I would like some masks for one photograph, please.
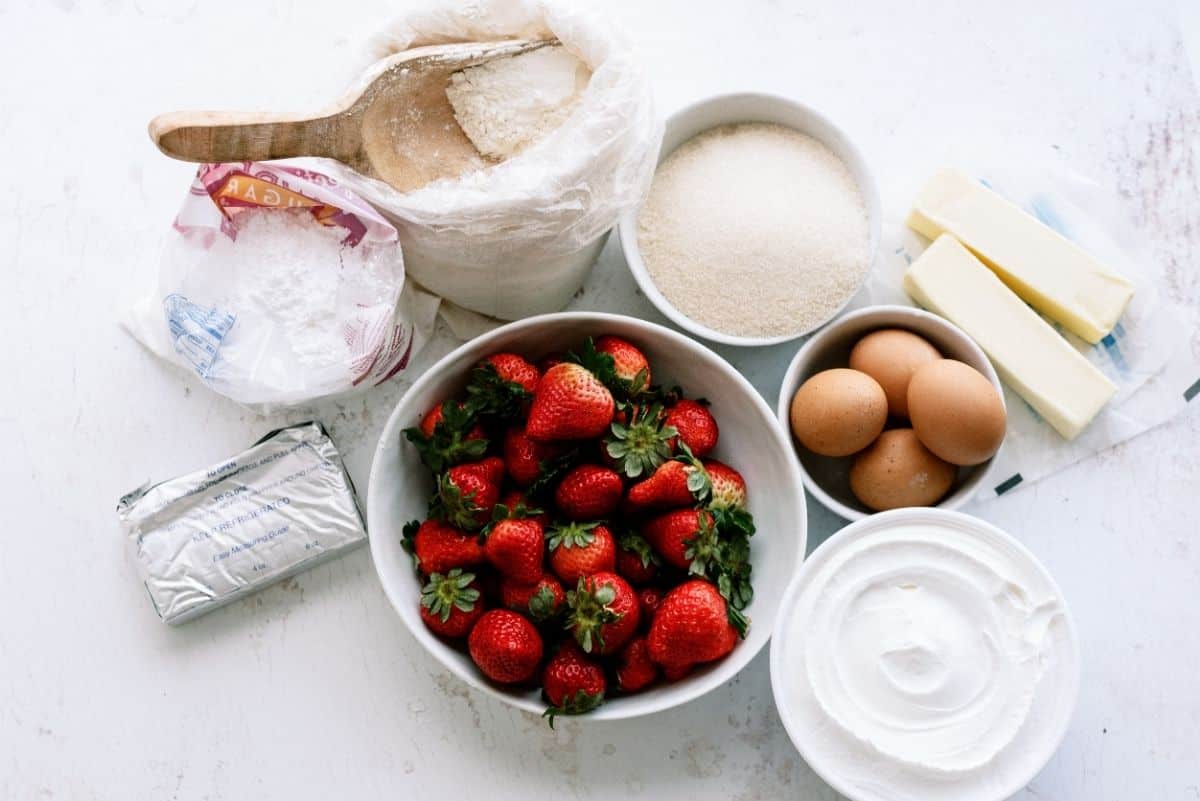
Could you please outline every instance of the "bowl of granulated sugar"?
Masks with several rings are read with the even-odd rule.
[[[751,346],[778,344],[813,332],[840,313],[865,282],[874,260],[880,235],[880,205],[875,183],[861,154],[846,135],[824,116],[791,99],[763,94],[733,94],[711,98],[682,109],[668,120],[659,161],[646,202],[620,222],[620,240],[628,265],[642,291],[672,322],[700,337],[723,344]]]

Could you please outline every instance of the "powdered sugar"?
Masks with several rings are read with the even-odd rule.
[[[744,123],[717,127],[684,143],[660,165],[639,218],[639,249],[655,285],[677,309],[690,318],[722,333],[752,337],[780,336],[808,330],[828,319],[857,291],[869,265],[869,226],[862,194],[845,164],[821,142],[787,127],[764,123]]]
[[[236,240],[221,232],[211,239],[211,247],[200,247],[193,237],[178,237],[173,244],[172,264],[185,278],[180,292],[191,300],[230,314],[234,320],[213,367],[214,372],[253,369],[261,383],[277,388],[281,395],[306,383],[349,384],[358,378],[355,363],[362,355],[361,331],[352,330],[350,320],[393,320],[398,291],[394,270],[397,257],[394,247],[375,247],[363,242],[353,248],[342,244],[346,229],[319,224],[306,209],[242,211],[236,218]]]

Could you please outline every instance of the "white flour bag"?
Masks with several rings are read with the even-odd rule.
[[[422,12],[394,22],[375,38],[368,56],[373,61],[413,47],[456,42],[555,37],[593,72],[574,109],[559,126],[504,162],[404,193],[337,163],[324,166],[383,212],[398,228],[409,275],[431,291],[470,310],[510,320],[563,307],[582,284],[613,225],[643,200],[649,186],[662,136],[662,124],[655,115],[649,82],[631,47],[606,22],[586,11],[530,0],[479,0]]]
[[[261,409],[298,405],[381,383],[403,369],[429,335],[439,300],[405,285],[405,268],[395,228],[360,198],[327,175],[285,164],[244,163],[201,166],[164,245],[157,289],[131,311],[124,323],[131,334],[157,355],[195,372],[209,388],[238,402]]]

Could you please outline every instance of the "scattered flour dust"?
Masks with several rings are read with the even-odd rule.
[[[578,103],[592,74],[587,66],[562,46],[552,46],[515,56],[500,58],[453,74],[445,92],[461,128],[478,150],[485,156],[501,160],[513,157],[557,128],[568,118]]]
[[[780,336],[805,331],[827,320],[857,291],[868,269],[869,227],[863,196],[847,167],[831,150],[810,136],[774,123],[741,123],[716,127],[685,142],[659,166],[639,218],[639,249],[655,285],[680,312],[701,324],[730,335],[754,337]]]

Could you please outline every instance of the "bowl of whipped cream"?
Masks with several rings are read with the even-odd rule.
[[[1080,666],[1077,631],[1060,589],[1037,559],[1010,535],[975,517],[940,509],[910,508],[880,513],[846,526],[814,551],[785,592],[772,640],[770,666],[774,694],[785,729],[808,765],[839,793],[856,801],[1001,801],[1021,789],[1043,768],[1065,737],[1078,693]]]

